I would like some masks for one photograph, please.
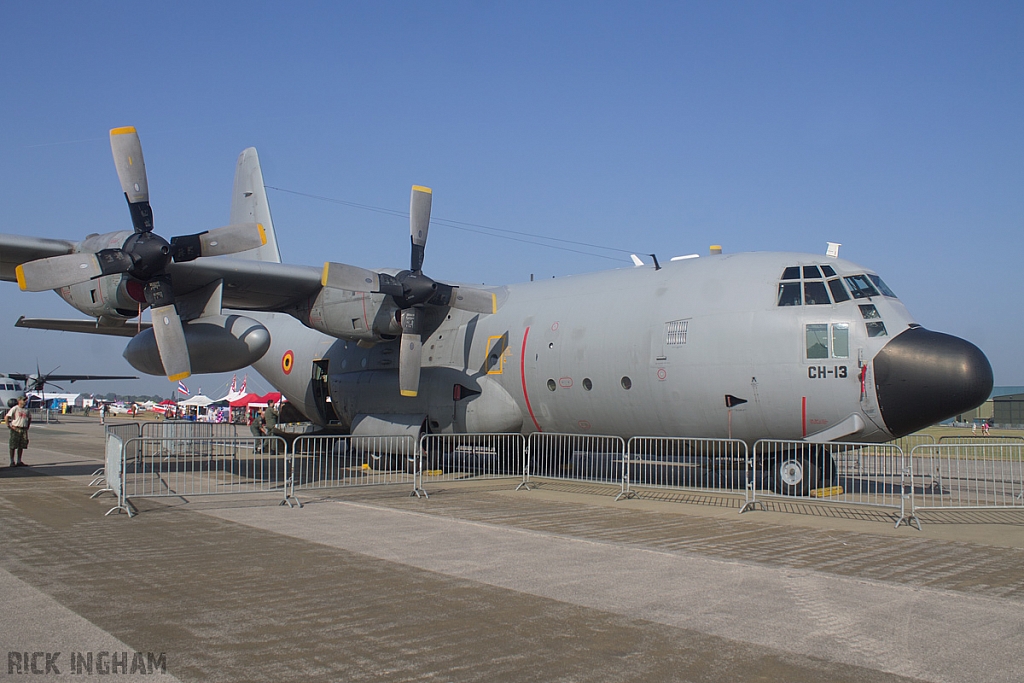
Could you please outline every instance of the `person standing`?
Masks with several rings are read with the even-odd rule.
[[[23,451],[29,446],[28,432],[31,422],[31,415],[26,406],[26,396],[20,396],[17,400],[17,404],[8,410],[5,417],[10,433],[9,443],[10,453],[10,466],[28,466],[23,461]]]
[[[278,413],[274,402],[270,402],[264,412],[264,419],[266,435],[272,437],[278,421]],[[271,442],[269,446],[272,453],[276,454],[277,450],[275,442]]]

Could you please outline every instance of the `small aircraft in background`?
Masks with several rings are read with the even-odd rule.
[[[140,143],[133,127],[111,130],[112,151],[135,229],[70,241],[0,234],[0,277],[33,292],[52,289],[90,320],[20,319],[17,326],[131,337],[123,355],[137,370],[177,380],[191,373],[229,372],[251,365],[311,421],[354,434],[418,435],[424,433],[553,433],[762,439],[883,442],[965,412],[987,400],[993,384],[992,369],[982,350],[962,339],[923,328],[877,273],[833,253],[720,253],[649,265],[636,258],[634,267],[504,286],[479,287],[437,282],[423,272],[432,190],[413,185],[410,202],[411,261],[407,269],[366,269],[330,261],[322,267],[282,264],[256,149],[243,150],[237,161],[229,227],[166,240],[155,234]],[[823,473],[827,468],[779,461],[779,470]],[[132,321],[141,307],[151,307],[152,323]]]
[[[29,392],[44,394],[46,385],[50,385],[64,392],[64,388],[56,384],[56,382],[64,382],[73,383],[77,381],[96,380],[110,380],[139,379],[135,376],[89,375],[73,374],[57,374],[56,369],[48,373],[41,373],[38,368],[35,374],[21,373],[14,373],[0,374],[0,402],[6,407],[9,401]]]

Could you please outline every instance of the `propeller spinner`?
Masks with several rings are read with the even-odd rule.
[[[43,291],[77,284],[100,276],[125,273],[143,282],[146,301],[151,308],[154,332],[164,370],[171,381],[183,379],[192,373],[181,318],[177,312],[171,281],[166,269],[170,262],[186,262],[200,257],[237,253],[262,246],[267,240],[263,226],[256,223],[234,224],[191,235],[172,237],[170,242],[153,232],[153,215],[149,200],[148,182],[140,140],[135,127],[122,127],[110,130],[111,148],[120,183],[130,210],[134,231],[119,248],[57,256],[28,262],[17,267],[16,274],[20,289],[28,291]]]
[[[325,264],[321,281],[323,286],[350,291],[389,294],[401,310],[402,335],[399,362],[399,377],[400,391],[403,396],[416,396],[418,392],[422,350],[422,318],[425,306],[445,306],[478,313],[492,314],[497,312],[497,297],[492,292],[440,283],[423,274],[422,268],[429,225],[432,195],[431,188],[413,185],[410,202],[410,222],[411,256],[410,269],[401,271],[394,276],[344,264],[329,262]]]

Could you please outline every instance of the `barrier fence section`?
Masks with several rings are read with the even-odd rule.
[[[418,489],[422,491],[423,482],[440,482],[476,479],[515,478],[523,479],[526,471],[526,438],[519,434],[493,433],[489,434],[429,434],[421,437],[419,450],[420,458],[417,470],[420,475]]]
[[[960,445],[984,445],[996,443],[1008,443],[1024,444],[1024,437],[1020,436],[964,436],[946,435],[939,438],[939,444]]]
[[[151,438],[174,439],[213,438],[254,438],[247,426],[230,423],[215,423],[166,420],[168,421],[143,422],[140,436]]]
[[[529,489],[534,477],[552,478],[585,482],[623,482],[623,460],[625,452],[625,442],[621,437],[613,436],[560,434],[535,432],[529,436],[526,462],[521,486]]]
[[[848,443],[833,442],[820,444],[802,441],[760,440],[754,444],[752,507],[760,500],[776,497],[808,496],[812,498],[848,504],[899,509],[896,525],[915,523],[920,527],[920,523],[913,514],[912,487],[913,477],[910,463],[899,446],[890,444]]]
[[[934,509],[951,509],[1024,508],[1024,442],[1000,442],[990,437],[987,443],[921,445],[914,448],[910,456],[914,477],[914,506],[915,510]]]
[[[138,437],[125,442],[122,452],[122,482],[125,499],[145,497],[175,497],[235,493],[281,492],[283,504],[291,505],[290,457],[286,442],[279,437],[219,438],[214,437],[178,438],[160,438]]]
[[[746,443],[737,439],[632,437],[627,444],[621,497],[632,497],[631,485],[653,488],[680,488],[713,491],[743,492],[749,502],[752,492],[748,484],[752,479],[752,465]]]
[[[408,483],[415,486],[417,446],[416,440],[411,436],[334,436],[310,435],[297,437],[292,444],[293,489],[320,489],[340,487]]]

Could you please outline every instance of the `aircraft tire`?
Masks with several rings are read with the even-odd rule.
[[[779,494],[793,496],[807,496],[812,488],[816,487],[819,477],[819,466],[814,460],[804,456],[792,455],[787,455],[775,461],[773,468],[773,489]]]

